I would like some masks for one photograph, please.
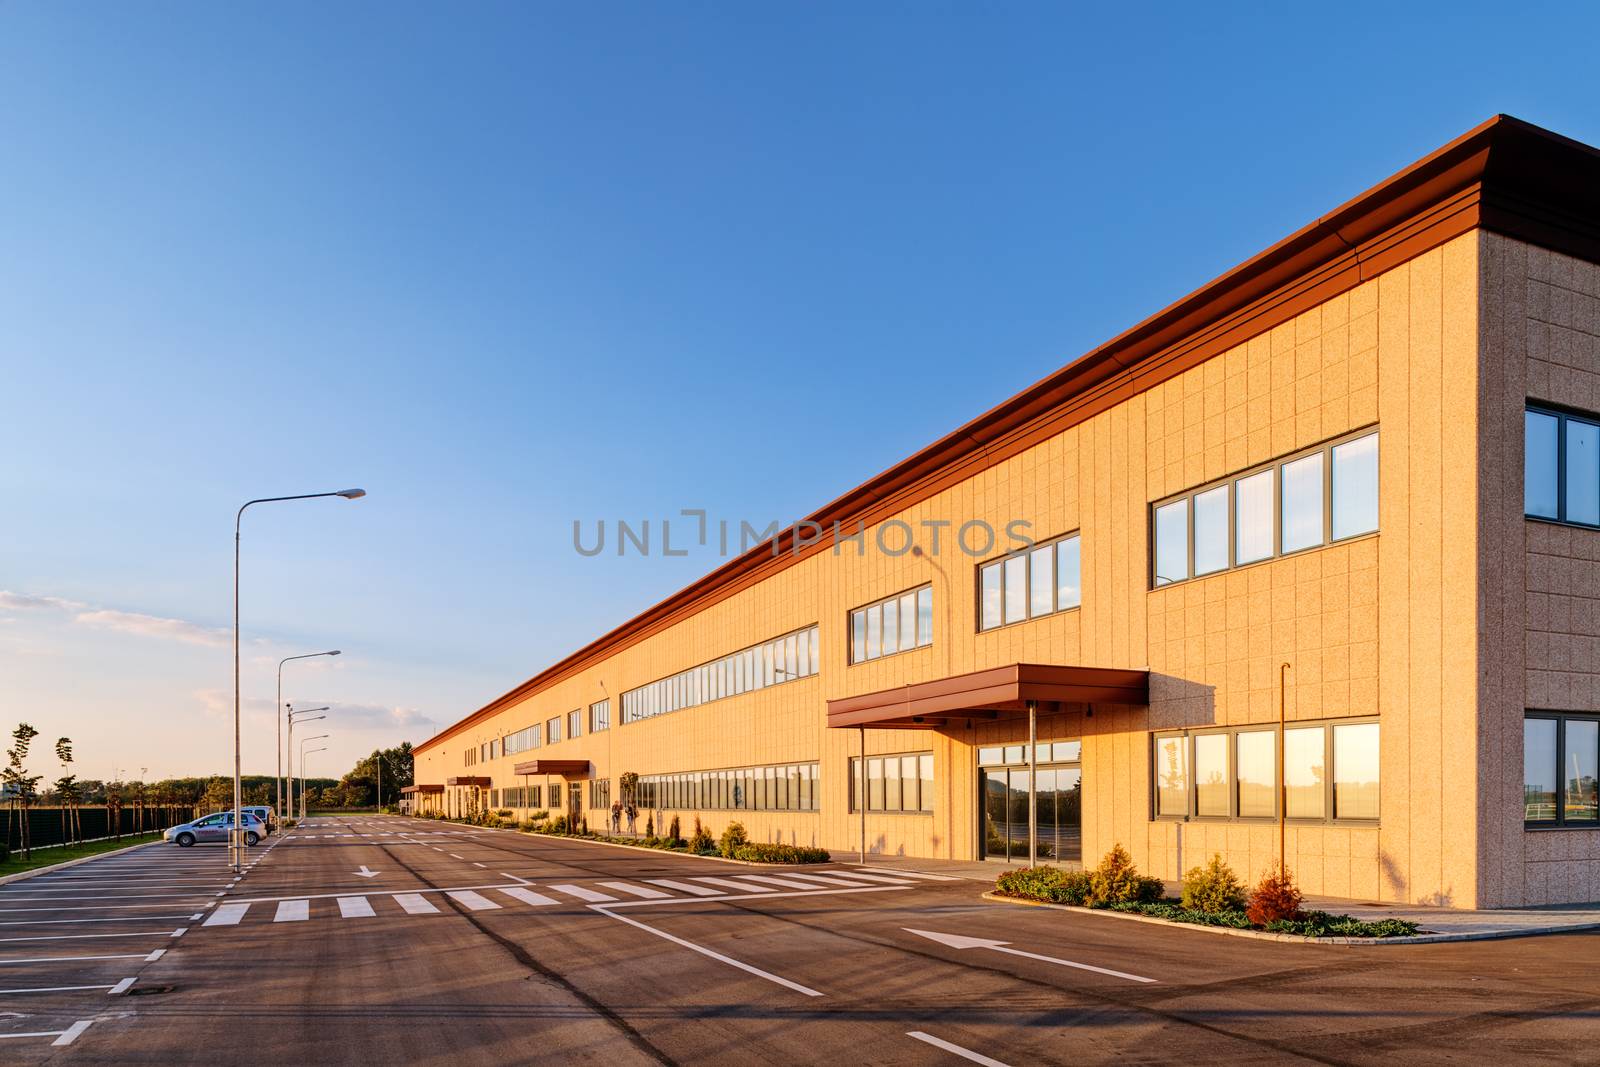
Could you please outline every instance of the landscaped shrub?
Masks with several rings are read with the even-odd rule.
[[[501,809],[497,809],[494,814],[502,819],[510,819],[513,814],[512,810],[508,808]]]
[[[1103,906],[1116,903],[1137,902],[1154,902],[1160,899],[1164,888],[1161,879],[1139,875],[1130,855],[1120,844],[1116,843],[1089,877],[1087,902],[1092,906]]]
[[[747,832],[740,822],[735,821],[729,823],[721,836],[718,846],[718,851],[722,856],[731,858],[736,850],[748,843]]]
[[[693,835],[687,843],[688,851],[698,854],[713,854],[716,850],[716,844],[708,829],[703,826],[700,819],[696,816]]]
[[[1005,872],[997,881],[997,890],[1006,895],[1072,905],[1083,906],[1087,901],[1089,893],[1090,875],[1081,871],[1071,871],[1049,866],[1030,869],[1021,869]]]
[[[752,862],[797,864],[804,863],[821,863],[830,861],[830,855],[825,849],[782,844],[758,843],[748,843],[737,847],[733,851],[732,858]]]
[[[546,822],[543,832],[551,834],[565,834],[569,833],[568,819],[564,813],[553,817]]]
[[[668,828],[667,837],[670,841],[677,842],[680,838],[680,818],[675,814],[672,818]]]
[[[1219,852],[1203,867],[1197,866],[1185,873],[1180,901],[1183,908],[1208,914],[1216,914],[1232,911],[1243,911],[1246,899],[1246,891],[1231,868],[1222,861]]]
[[[654,838],[655,832],[653,820],[653,816],[647,816],[647,820],[645,830],[645,836],[648,838]]]
[[[1275,865],[1262,879],[1249,898],[1246,908],[1246,913],[1251,923],[1271,929],[1275,923],[1302,919],[1302,896],[1286,866]]]

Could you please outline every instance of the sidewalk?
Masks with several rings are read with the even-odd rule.
[[[1307,910],[1319,910],[1369,921],[1391,918],[1417,922],[1420,935],[1433,935],[1430,940],[1481,940],[1600,929],[1600,902],[1535,908],[1470,910],[1398,903],[1386,903],[1325,897],[1307,897],[1304,904]],[[988,888],[1005,870],[1025,868],[1027,863],[1004,864],[998,861],[960,861],[868,854],[865,867],[914,870],[972,879]],[[858,866],[858,852],[834,852],[834,863],[848,866]],[[1181,890],[1177,882],[1168,882],[1167,893],[1176,898]]]

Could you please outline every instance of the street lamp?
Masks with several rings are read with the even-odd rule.
[[[303,739],[301,748],[300,763],[301,793],[301,804],[300,819],[303,824],[306,817],[306,793],[308,781],[305,771],[305,760],[308,753],[304,746],[309,742],[326,739],[330,736],[325,734]],[[326,745],[316,749],[309,752],[326,751]]]
[[[240,544],[243,512],[254,504],[329,497],[339,497],[352,500],[365,496],[365,491],[357,488],[330,492],[252,499],[241,505],[236,514],[234,583],[234,622],[233,645],[234,675],[234,749],[235,763],[234,786],[234,819],[229,838],[230,865],[234,873],[240,873],[244,852],[243,840],[240,729],[240,652],[239,600],[240,578]]]
[[[326,715],[312,713],[330,711],[329,706],[296,710],[286,703],[288,726],[288,755],[285,760],[290,764],[287,768],[288,773],[287,790],[287,810],[292,817],[294,810],[293,787],[294,772],[293,759],[293,728],[296,722],[308,722],[326,718]]]
[[[282,709],[286,706],[282,700],[282,673],[284,664],[292,660],[341,655],[341,650],[331,650],[322,652],[290,656],[280,660],[277,673],[277,702],[275,706],[275,728],[276,732],[275,755],[278,764],[275,785],[277,796],[278,816],[281,822],[284,817],[283,777],[284,749]]]

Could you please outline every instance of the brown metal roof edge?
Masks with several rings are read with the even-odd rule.
[[[1395,174],[814,512],[806,520],[830,530],[835,521],[848,528],[877,521],[1070,427],[1477,226],[1600,263],[1600,216],[1593,191],[1600,186],[1600,150],[1507,115],[1496,115]],[[795,553],[791,527],[618,626],[415,747],[420,752],[527,698],[826,547],[826,540]]]
[[[585,774],[589,772],[591,761],[579,759],[537,759],[518,763],[513,766],[513,775],[555,774],[560,775]]]
[[[486,788],[492,786],[492,781],[489,777],[479,776],[458,776],[447,779],[445,784],[452,787],[471,786]]]
[[[1019,663],[827,701],[827,725],[831,728],[882,725],[905,725],[915,718],[976,717],[984,710],[999,709],[1006,712],[1021,712],[1030,700],[1059,703],[1112,703],[1141,705],[1148,702],[1148,671],[1055,664]]]
[[[402,787],[400,791],[403,794],[419,793],[424,794],[442,793],[446,787],[441,784],[424,784],[420,785],[411,785]]]

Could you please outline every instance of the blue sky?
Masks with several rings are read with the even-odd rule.
[[[1497,111],[1600,144],[1595,15],[1552,7],[1342,5],[1281,15],[1271,7],[1050,5],[354,4],[0,4],[0,248],[0,495],[0,729],[20,720],[75,737],[83,774],[222,772],[230,758],[230,525],[248,497],[365,486],[368,499],[275,505],[248,515],[244,545],[246,771],[271,771],[273,666],[282,655],[340,646],[343,657],[291,666],[287,698],[336,704],[323,768],[341,770],[376,744],[424,737],[713,567],[715,556],[583,559],[571,550],[572,520],[661,517],[688,506],[763,523],[805,513]]]

